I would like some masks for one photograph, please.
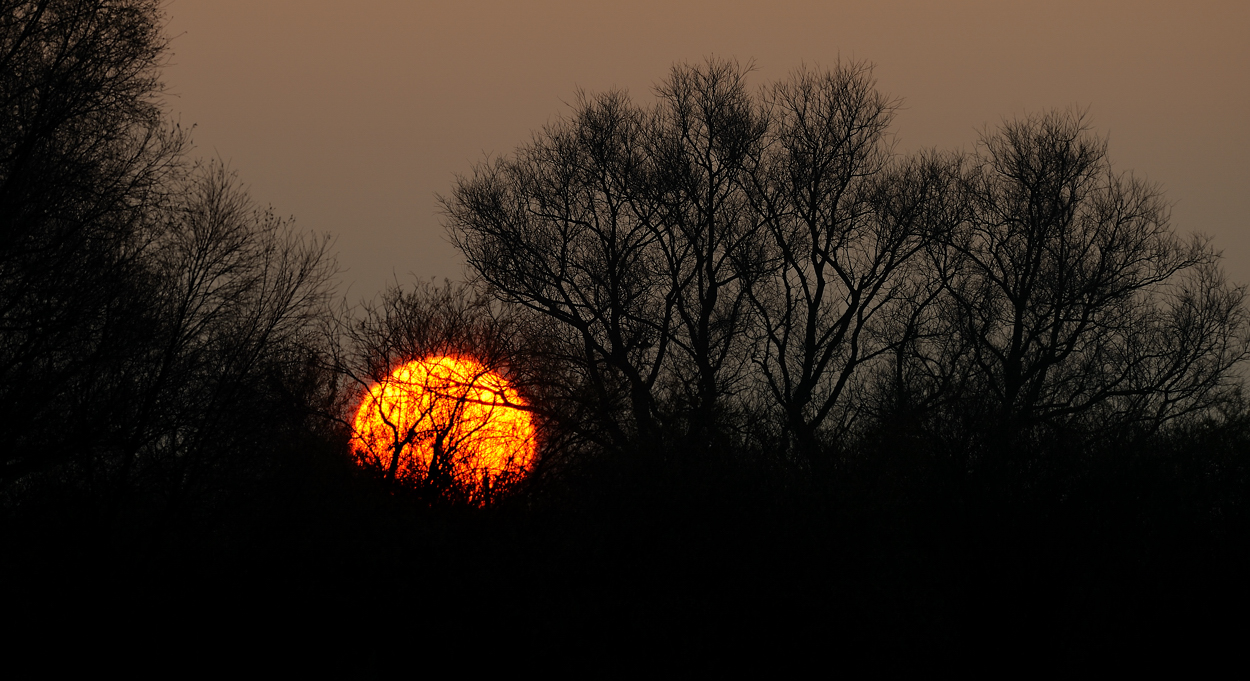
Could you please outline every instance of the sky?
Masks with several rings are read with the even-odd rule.
[[[811,1],[638,0],[622,3],[581,1],[173,0],[166,5],[172,54],[165,75],[168,111],[184,126],[193,125],[197,156],[225,161],[249,188],[253,198],[307,230],[335,235],[341,273],[340,293],[352,300],[371,298],[388,285],[418,278],[465,279],[464,260],[448,241],[436,196],[449,193],[455,178],[485,159],[508,154],[547,123],[566,113],[579,88],[591,92],[622,87],[643,103],[676,62],[698,63],[711,56],[754,62],[753,87],[781,78],[799,66],[828,66],[847,59],[872,61],[879,90],[903,101],[893,130],[900,154],[925,148],[972,149],[981,133],[1013,117],[1070,106],[1085,108],[1097,133],[1108,136],[1113,166],[1157,182],[1172,205],[1172,223],[1177,232],[1210,234],[1232,281],[1250,282],[1250,1],[1078,0]]]

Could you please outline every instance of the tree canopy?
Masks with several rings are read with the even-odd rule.
[[[760,419],[774,430],[772,445],[817,459],[865,424],[896,418],[965,420],[973,430],[1002,433],[994,446],[1008,450],[1045,429],[1093,432],[1119,424],[1152,428],[1236,398],[1236,366],[1247,353],[1243,290],[1224,283],[1208,239],[1175,235],[1160,191],[1131,175],[1111,171],[1106,142],[1092,133],[1080,113],[1055,112],[1009,121],[985,134],[975,153],[894,154],[888,131],[896,103],[876,90],[867,64],[851,62],[826,70],[802,69],[754,94],[746,86],[747,69],[734,62],[711,60],[677,67],[657,88],[655,105],[638,106],[622,91],[580,96],[569,116],[550,125],[509,157],[479,166],[443,199],[450,231],[475,272],[505,302],[553,325],[552,352],[586,382],[599,416],[581,427],[606,434],[618,446],[664,440],[684,448],[742,435],[743,420]]]

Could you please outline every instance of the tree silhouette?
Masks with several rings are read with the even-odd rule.
[[[677,66],[656,91],[659,98],[647,150],[656,171],[650,194],[657,211],[654,231],[664,259],[677,323],[671,338],[676,353],[670,369],[681,407],[675,415],[686,419],[687,448],[706,447],[714,442],[729,395],[742,388],[748,367],[748,286],[755,268],[741,254],[755,242],[762,224],[752,210],[746,189],[767,130],[766,120],[746,88],[744,67],[732,62],[710,60],[700,67]]]
[[[479,167],[443,200],[452,235],[474,269],[503,299],[553,323],[556,338],[567,328],[562,354],[592,389],[605,439],[619,448],[638,442],[683,441],[687,450],[704,448],[737,424],[761,383],[786,420],[785,429],[810,453],[817,448],[817,435],[858,369],[894,343],[873,325],[880,309],[897,304],[913,272],[908,263],[938,231],[950,228],[954,161],[933,155],[917,161],[892,162],[885,137],[894,104],[875,91],[866,65],[849,63],[830,72],[799,71],[758,98],[747,93],[743,66],[712,59],[700,66],[678,66],[658,88],[654,107],[639,108],[619,92],[579,99],[572,117],[549,127],[514,157]]]
[[[454,238],[471,265],[508,302],[546,318],[555,325],[553,339],[590,388],[602,441],[620,447],[635,433],[653,438],[659,431],[655,386],[668,356],[673,331],[676,299],[657,239],[657,210],[645,193],[650,171],[643,143],[649,120],[620,93],[609,93],[593,99],[582,99],[573,118],[553,125],[531,145],[519,150],[515,158],[477,167],[471,178],[462,178],[444,202]],[[620,419],[621,404],[628,404],[629,422]]]
[[[638,108],[622,92],[580,98],[572,118],[553,125],[511,159],[477,167],[472,178],[461,178],[444,204],[453,237],[471,265],[505,300],[553,323],[555,344],[571,372],[582,377],[594,402],[599,440],[623,450],[645,442],[649,450],[676,433],[688,433],[687,445],[709,442],[726,397],[743,378],[747,355],[745,278],[736,255],[760,228],[746,197],[747,177],[765,129],[754,101],[746,92],[743,67],[729,62],[710,61],[701,67],[678,66],[657,90],[658,102],[652,109]]]
[[[5,0],[0,3],[0,235],[0,404],[4,405],[0,438],[4,455],[0,478],[7,481],[65,458],[115,434],[115,407],[125,401],[123,367],[133,360],[138,331],[146,325],[148,312],[141,304],[142,255],[161,226],[154,215],[166,201],[171,177],[176,174],[187,137],[163,119],[159,107],[161,53],[165,46],[158,3],[153,0]]]
[[[701,66],[678,66],[656,89],[656,104],[640,108],[621,93],[579,97],[572,116],[549,127],[510,158],[479,166],[442,200],[453,238],[477,274],[506,302],[545,326],[568,375],[581,377],[593,404],[601,440],[619,449],[663,442],[701,450],[742,425],[762,394],[779,412],[782,450],[793,444],[809,458],[849,436],[857,414],[935,414],[958,403],[959,418],[1012,438],[1042,423],[1159,424],[1227,402],[1237,388],[1232,369],[1247,353],[1242,291],[1224,284],[1208,242],[1175,237],[1160,193],[1138,179],[1111,171],[1105,142],[1091,135],[1079,115],[1050,113],[1007,124],[969,156],[928,152],[905,158],[892,155],[887,135],[895,103],[875,90],[868,65],[848,62],[828,71],[801,70],[754,97],[745,89],[746,68],[712,59]]]
[[[261,416],[247,411],[266,407],[251,402],[261,384],[277,375],[301,371],[321,351],[314,330],[327,312],[335,264],[329,252],[330,238],[301,233],[291,223],[255,206],[234,175],[216,162],[189,172],[162,214],[164,229],[153,237],[141,260],[146,270],[143,293],[151,318],[141,347],[145,353],[127,366],[131,389],[123,437],[113,446],[120,463],[118,484],[129,484],[128,476],[136,465],[167,468],[179,487],[193,484],[197,468],[213,466],[213,459],[235,454],[234,432]]]
[[[913,302],[921,314],[932,295],[913,259],[952,226],[957,212],[955,161],[936,155],[901,160],[892,158],[886,136],[896,104],[875,90],[868,65],[853,62],[825,72],[801,70],[771,88],[767,99],[771,131],[754,179],[753,203],[769,234],[759,252],[750,253],[761,270],[749,289],[761,345],[756,362],[791,434],[807,457],[819,453],[818,432],[839,407],[836,430],[845,430],[859,405],[850,405],[844,395],[856,384],[857,370],[900,343],[905,334],[882,324],[893,308]],[[862,403],[866,397],[861,391],[852,401]]]
[[[343,401],[334,414],[353,434],[352,446],[358,462],[384,480],[427,491],[436,498],[482,505],[505,489],[513,487],[529,472],[537,439],[533,432],[544,417],[519,394],[517,386],[525,387],[524,351],[519,342],[522,333],[513,317],[502,313],[488,295],[462,285],[419,283],[410,290],[396,285],[359,309],[341,308],[332,327],[335,371],[347,379]],[[530,431],[516,433],[510,410],[523,411]],[[515,440],[526,440],[524,451],[508,451],[500,464],[500,451],[517,449]]]
[[[74,490],[103,538],[114,520],[138,508],[157,532],[245,490],[263,478],[276,453],[327,390],[306,378],[320,350],[312,330],[323,314],[335,269],[327,238],[298,233],[291,223],[255,206],[232,174],[219,164],[196,165],[186,157],[188,138],[161,110],[159,72],[166,43],[161,3],[152,0],[5,0],[0,6],[0,302],[0,489],[32,498]]]
[[[1004,449],[1039,426],[1062,427],[1092,434],[1130,425],[1152,431],[1174,419],[1200,413],[1233,398],[1238,384],[1233,369],[1247,354],[1247,318],[1243,307],[1244,289],[1227,285],[1218,270],[1218,255],[1203,237],[1179,238],[1169,225],[1167,205],[1157,189],[1136,177],[1112,171],[1105,141],[1093,135],[1079,113],[1051,112],[1009,122],[984,137],[962,180],[963,221],[943,239],[932,277],[945,283],[940,333],[926,333],[914,357],[925,366],[946,365],[929,375],[959,376],[964,399],[982,404],[984,427]]]

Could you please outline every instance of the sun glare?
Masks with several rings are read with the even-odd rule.
[[[390,478],[413,483],[432,482],[453,488],[479,501],[524,476],[531,469],[536,451],[535,431],[525,401],[504,378],[471,359],[451,356],[434,356],[402,364],[364,395],[353,424],[353,447],[361,464],[383,472]]]

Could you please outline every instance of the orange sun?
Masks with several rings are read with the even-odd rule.
[[[536,453],[535,432],[526,403],[508,381],[469,358],[446,356],[432,356],[402,364],[365,394],[353,422],[353,447],[361,464],[384,473],[389,478],[413,483],[428,482],[466,494],[475,501],[485,501],[492,492],[519,480],[531,469]]]

